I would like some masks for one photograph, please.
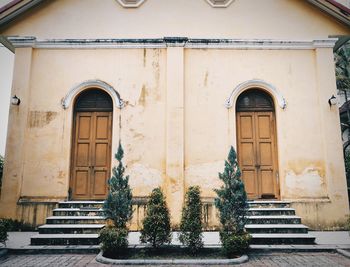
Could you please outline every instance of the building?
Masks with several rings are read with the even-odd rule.
[[[333,51],[338,36],[350,35],[350,13],[347,7],[330,0],[234,0],[65,0],[55,1],[23,0],[11,2],[0,10],[0,30],[2,42],[16,52],[12,95],[20,100],[19,105],[11,105],[10,110],[5,169],[0,206],[0,217],[18,218],[34,224],[42,224],[57,201],[68,199],[83,200],[103,199],[107,192],[107,180],[115,163],[113,155],[120,140],[125,150],[125,159],[135,199],[144,199],[154,187],[161,186],[166,195],[174,226],[179,222],[185,190],[189,185],[200,185],[207,207],[209,228],[217,223],[212,203],[215,188],[220,186],[218,172],[223,170],[225,159],[231,145],[237,148],[244,181],[250,199],[271,199],[290,200],[305,223],[315,229],[326,229],[340,226],[344,223],[349,210],[341,142],[338,106],[329,104],[329,100],[336,92]],[[139,221],[143,214],[137,210],[135,220]]]

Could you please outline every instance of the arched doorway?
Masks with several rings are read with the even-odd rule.
[[[78,200],[85,200],[104,199],[108,191],[108,186],[107,182],[110,176],[111,156],[112,122],[113,102],[110,96],[102,90],[96,89],[88,89],[77,95],[74,106],[72,139],[71,172],[70,187],[72,191],[72,198]]]
[[[273,100],[268,93],[258,89],[249,89],[241,94],[237,100],[236,106],[237,140],[238,159],[242,174],[242,178],[245,184],[245,188],[249,199],[268,199],[279,198],[276,139],[276,133],[275,112]]]

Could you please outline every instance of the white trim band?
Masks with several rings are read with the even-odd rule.
[[[102,49],[111,48],[115,49],[120,48],[165,48],[169,46],[183,46],[184,48],[201,49],[205,48],[218,49],[264,49],[268,50],[293,49],[305,49],[328,48],[333,48],[338,38],[332,38],[313,40],[286,40],[264,39],[199,39],[175,38],[169,38],[169,37],[154,39],[51,39],[39,40],[34,37],[6,37],[12,43],[15,48],[28,47],[48,49]]]

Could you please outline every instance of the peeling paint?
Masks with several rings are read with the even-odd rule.
[[[187,183],[186,186],[199,185],[202,191],[204,197],[215,195],[214,194],[213,189],[221,186],[221,182],[218,178],[218,172],[222,171],[224,165],[224,161],[224,160],[211,162],[192,165],[186,167],[185,171],[185,175]]]
[[[54,120],[57,115],[57,112],[47,111],[30,111],[29,113],[28,122],[28,126],[31,128],[41,128],[46,125],[50,123],[53,119]]]
[[[306,168],[301,172],[296,173],[292,170],[286,171],[285,180],[285,196],[289,197],[300,198],[321,198],[327,196],[326,185],[322,176],[325,173],[321,170],[312,166],[307,168]]]
[[[133,194],[139,196],[145,196],[149,195],[152,190],[153,189],[161,185],[162,183],[162,172],[156,169],[150,167],[146,165],[137,163],[133,163],[135,164],[130,165],[127,170],[127,174],[130,175],[130,185],[132,189],[133,187]]]

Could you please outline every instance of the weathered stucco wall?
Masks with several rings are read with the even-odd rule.
[[[15,217],[40,225],[56,202],[68,198],[73,104],[64,110],[60,102],[72,89],[92,79],[106,82],[119,93],[126,105],[121,109],[114,107],[112,153],[115,153],[120,138],[125,150],[125,161],[135,197],[146,197],[156,186],[161,186],[166,194],[174,225],[178,224],[185,190],[189,185],[200,185],[205,204],[207,228],[212,229],[217,223],[216,212],[212,205],[213,189],[221,185],[217,173],[222,170],[230,145],[236,145],[235,104],[238,95],[233,93],[232,108],[226,108],[225,103],[235,88],[247,81],[264,81],[288,102],[284,110],[278,103],[278,96],[273,94],[276,112],[278,164],[280,199],[291,200],[306,223],[314,228],[329,228],[343,224],[349,209],[341,146],[339,117],[337,108],[328,106],[328,100],[336,91],[332,48],[321,42],[311,42],[316,39],[341,34],[350,34],[350,30],[305,2],[294,0],[237,0],[227,8],[213,8],[204,0],[148,0],[137,9],[123,8],[115,1],[83,0],[44,1],[45,2],[0,30],[3,35],[35,36],[39,42],[25,40],[16,49],[14,77],[12,93],[21,99],[21,105],[10,107],[6,160],[0,206],[0,216]],[[143,39],[129,46],[106,41],[81,40],[72,44],[70,39],[99,38],[161,38],[165,36],[183,36],[195,38],[261,39],[253,41],[244,41],[219,48],[214,46],[202,47],[191,44],[165,42],[150,45]],[[133,223],[136,230],[145,209],[140,204],[136,209]],[[297,39],[306,39],[311,41],[302,42]],[[275,42],[271,39],[286,39]]]
[[[12,216],[19,198],[21,206],[18,216],[22,219],[29,202],[54,201],[66,198],[68,193],[72,122],[72,103],[66,110],[61,107],[61,99],[75,86],[84,81],[94,79],[105,81],[116,89],[126,104],[122,109],[115,108],[113,115],[113,152],[116,150],[120,136],[125,149],[125,161],[135,197],[146,197],[156,186],[162,186],[167,196],[174,224],[178,222],[185,188],[191,185],[201,185],[202,197],[210,202],[215,195],[213,189],[221,186],[217,173],[223,169],[229,146],[236,144],[235,107],[227,109],[224,104],[234,88],[244,81],[259,79],[266,81],[275,87],[286,98],[287,106],[284,110],[275,102],[280,192],[281,198],[293,201],[300,215],[305,216],[305,222],[314,227],[331,227],[342,223],[348,211],[344,168],[342,161],[338,114],[336,107],[329,107],[327,100],[336,91],[332,61],[332,48],[297,50],[186,49],[180,47],[164,49],[104,49],[92,50],[67,49],[57,50],[20,48],[16,54],[16,74],[21,72],[25,59],[30,70],[30,78],[24,75],[16,78],[13,90],[21,99],[21,106],[11,106],[10,118],[20,120],[17,124],[10,123],[4,184],[1,205],[1,216]],[[38,213],[35,220],[40,223],[44,219],[46,212]],[[215,218],[209,218],[209,228],[218,223]],[[15,138],[11,133],[20,133],[25,136]],[[209,205],[211,217],[215,215],[213,207]],[[11,160],[17,152],[22,157]],[[134,221],[140,221],[137,215]]]

